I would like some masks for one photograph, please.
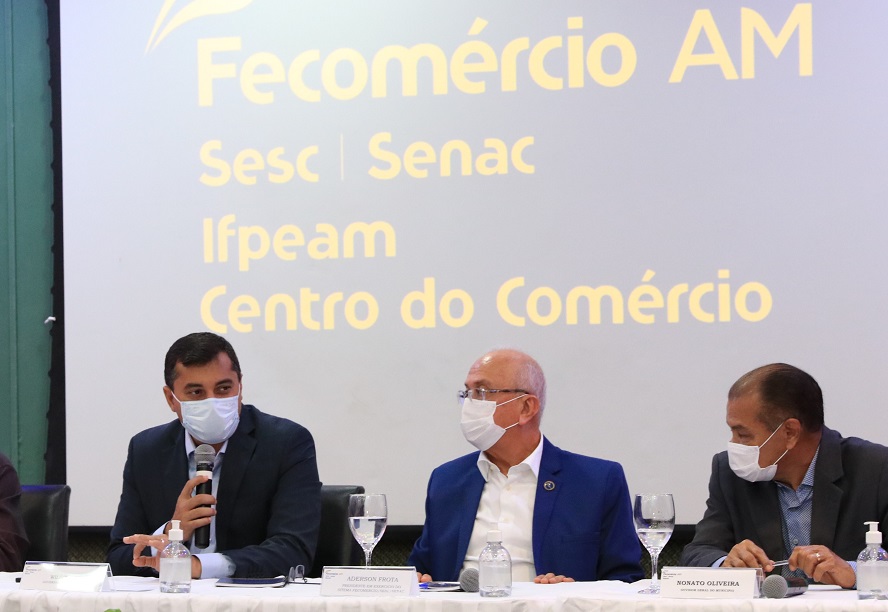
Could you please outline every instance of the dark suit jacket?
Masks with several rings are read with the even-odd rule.
[[[634,528],[628,488],[622,468],[618,463],[579,455],[561,450],[544,438],[544,443],[534,507],[532,545],[536,572],[561,574],[583,581],[611,579],[633,581],[641,578],[640,547]],[[438,580],[457,581],[465,557],[485,481],[477,466],[478,451],[441,465],[433,471],[428,486],[426,504],[426,518],[422,533],[408,560],[408,564]],[[555,484],[549,491],[544,484],[548,482]]]
[[[300,564],[310,569],[315,550],[320,518],[320,490],[313,438],[305,428],[291,421],[265,414],[249,405],[243,405],[238,427],[228,442],[218,485],[216,525],[217,551],[227,555],[235,564],[237,577],[269,577],[288,573],[289,567]],[[133,567],[131,545],[123,544],[122,537],[138,533],[151,533],[171,519],[178,497],[188,478],[183,426],[177,421],[143,431],[132,438],[123,474],[123,489],[108,551],[108,560],[115,575],[156,575],[150,569]]]
[[[842,438],[839,433],[824,427],[814,474],[814,487],[810,543],[828,547],[845,560],[853,561],[865,546],[866,521],[879,521],[882,534],[888,533],[888,448],[856,438]],[[726,451],[714,456],[706,511],[703,518],[697,525],[694,540],[684,548],[680,564],[688,566],[709,566],[724,555],[736,544],[747,538],[762,548],[772,560],[787,559],[782,533],[782,518],[776,484],[772,482],[750,483],[736,476],[730,468]]]
[[[22,570],[29,544],[22,518],[20,508],[21,488],[17,472],[7,457],[0,452],[0,571],[9,572],[17,572]]]

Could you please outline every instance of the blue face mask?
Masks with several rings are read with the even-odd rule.
[[[219,398],[212,397],[197,401],[183,401],[172,395],[181,405],[182,424],[186,430],[196,441],[211,444],[221,443],[231,437],[238,426],[239,420],[239,389],[237,394],[231,397]]]

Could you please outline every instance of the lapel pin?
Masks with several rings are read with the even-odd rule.
[[[544,482],[543,487],[546,491],[552,491],[554,490],[556,485],[553,481],[549,480],[548,480]]]

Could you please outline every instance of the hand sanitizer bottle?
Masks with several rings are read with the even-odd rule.
[[[169,535],[169,543],[160,553],[160,591],[166,593],[190,593],[192,564],[190,550],[182,543],[183,537],[183,532],[180,528],[180,521],[173,519]]]
[[[878,522],[871,521],[864,524],[869,525],[869,530],[866,534],[867,547],[860,553],[857,559],[857,590],[859,599],[875,599],[884,600],[888,599],[888,553],[881,547],[882,535],[878,528]]]
[[[481,597],[508,597],[511,593],[512,583],[511,560],[510,554],[502,545],[502,535],[500,530],[490,530],[487,536],[487,545],[481,552],[479,556],[479,589]]]

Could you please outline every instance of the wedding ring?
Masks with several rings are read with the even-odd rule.
[[[818,561],[821,559],[821,555],[820,552],[817,552],[816,555],[815,555]]]

